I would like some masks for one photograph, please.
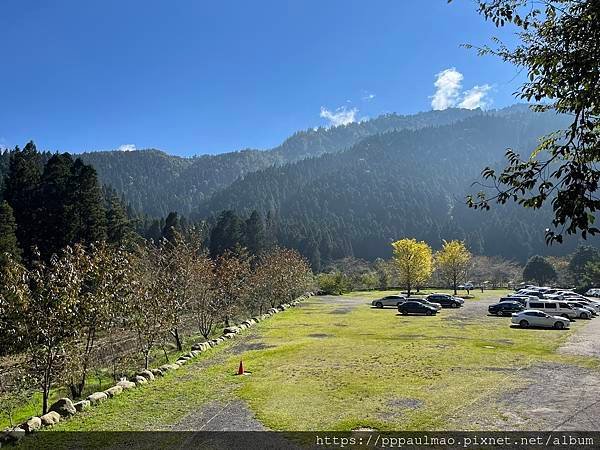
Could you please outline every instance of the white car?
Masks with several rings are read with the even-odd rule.
[[[592,288],[585,293],[586,296],[591,297],[600,297],[600,289],[598,288]]]
[[[566,291],[568,292],[563,293],[563,298],[567,300],[571,300],[575,299],[578,301],[582,301],[588,303],[592,303],[596,305],[600,305],[600,301],[597,299],[588,297],[571,291]]]
[[[568,319],[574,319],[578,318],[585,319],[589,319],[593,316],[591,312],[582,308],[573,306],[564,301],[557,301],[540,299],[536,301],[527,301],[525,306],[529,310],[538,310],[552,315],[561,316]]]
[[[392,306],[397,308],[400,304],[406,301],[406,297],[399,295],[389,295],[380,299],[371,301],[373,306],[377,308],[382,308],[386,306]]]
[[[597,310],[594,306],[590,305],[578,300],[572,300],[566,299],[568,300],[564,300],[573,307],[577,308],[581,308],[586,310],[588,311],[593,315],[597,315],[598,311]]]
[[[511,324],[518,325],[522,328],[533,327],[539,327],[560,329],[569,328],[570,326],[570,320],[563,317],[557,316],[552,316],[542,311],[534,310],[525,310],[518,313],[512,313]]]
[[[474,284],[471,282],[466,282],[468,283],[460,284],[458,287],[457,285],[458,289],[470,290],[473,290],[474,288]]]

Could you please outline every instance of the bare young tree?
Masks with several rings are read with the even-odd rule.
[[[216,278],[217,294],[220,306],[226,326],[229,326],[232,319],[241,306],[249,290],[249,281],[251,274],[251,259],[248,254],[244,249],[239,249],[235,252],[227,251],[217,258],[216,263]]]
[[[54,255],[47,264],[39,259],[33,264],[33,268],[26,273],[27,287],[22,288],[24,293],[28,298],[25,311],[25,329],[30,372],[42,391],[42,413],[45,414],[48,410],[49,393],[53,385],[63,374],[66,357],[71,350],[78,333],[78,316],[87,257],[81,246],[65,247],[61,256]]]
[[[165,306],[165,296],[162,289],[164,285],[158,272],[160,268],[160,249],[150,246],[139,249],[138,254],[132,258],[133,266],[133,274],[131,282],[132,294],[127,305],[127,323],[135,333],[136,337],[137,348],[144,360],[144,367],[148,369],[150,358],[150,353],[161,340],[172,324],[172,312],[167,304]]]
[[[182,351],[182,339],[180,335],[180,328],[184,313],[189,309],[194,293],[194,285],[196,281],[196,259],[202,252],[202,245],[198,229],[191,229],[185,236],[173,229],[171,241],[165,240],[160,243],[159,250],[159,272],[163,286],[166,301],[170,308],[172,325],[169,332],[175,340],[177,350]]]
[[[91,246],[88,257],[88,266],[84,278],[77,318],[78,322],[79,335],[69,355],[69,364],[68,377],[69,387],[74,398],[80,397],[84,389],[86,380],[97,342],[98,334],[109,329],[120,314],[120,305],[128,295],[129,283],[129,261],[126,252],[103,243],[99,243]]]
[[[255,306],[261,314],[266,306],[276,307],[283,303],[294,299],[306,291],[312,283],[312,273],[308,263],[296,250],[275,247],[267,252],[261,254],[251,277],[251,297]]]
[[[217,288],[215,268],[215,264],[204,250],[203,252],[197,255],[192,262],[193,273],[192,292],[192,296],[190,304],[190,309],[196,322],[199,332],[207,339],[213,329],[215,324],[221,316],[220,303],[217,294]]]

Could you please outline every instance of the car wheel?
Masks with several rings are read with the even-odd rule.
[[[582,319],[586,319],[589,318],[587,314],[582,312],[579,317]]]
[[[556,329],[563,329],[564,327],[564,323],[560,322],[556,321],[558,322],[555,322],[554,327]]]
[[[376,307],[381,309],[382,307],[383,309],[383,304],[381,302],[377,302],[375,305]]]
[[[529,322],[526,320],[521,320],[519,323],[520,327],[523,328],[527,328],[529,326]]]
[[[459,304],[455,302],[451,304],[451,307],[454,308],[458,308],[459,306]]]
[[[426,311],[426,315],[429,316],[433,315],[432,314],[432,311],[428,311],[430,310]]]

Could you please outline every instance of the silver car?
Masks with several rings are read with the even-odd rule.
[[[406,297],[399,295],[389,295],[380,299],[372,301],[372,306],[379,308],[382,308],[388,306],[398,307],[398,305],[406,301]]]
[[[536,310],[526,310],[512,314],[511,321],[513,325],[518,325],[522,328],[533,327],[537,327],[561,329],[568,328],[570,327],[570,320],[560,316],[552,316],[542,311]]]
[[[580,301],[572,300],[565,300],[566,302],[575,308],[578,308],[583,309],[590,312],[591,315],[597,315],[597,309],[593,306],[584,303]]]

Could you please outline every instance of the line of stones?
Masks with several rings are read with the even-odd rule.
[[[57,424],[63,419],[68,418],[95,405],[99,404],[106,400],[117,396],[124,391],[145,385],[158,377],[162,377],[168,372],[176,370],[209,349],[218,345],[226,340],[236,337],[240,332],[273,315],[295,306],[301,301],[313,295],[313,293],[308,293],[289,303],[282,304],[276,308],[271,308],[264,314],[245,320],[238,325],[224,328],[222,336],[208,341],[193,344],[190,352],[179,357],[175,363],[162,365],[157,368],[140,370],[128,380],[123,379],[113,386],[103,391],[90,394],[86,399],[75,402],[68,398],[61,398],[50,406],[49,412],[39,417],[34,416],[16,427],[5,429],[0,436],[0,446],[5,443],[18,441],[26,434]]]

